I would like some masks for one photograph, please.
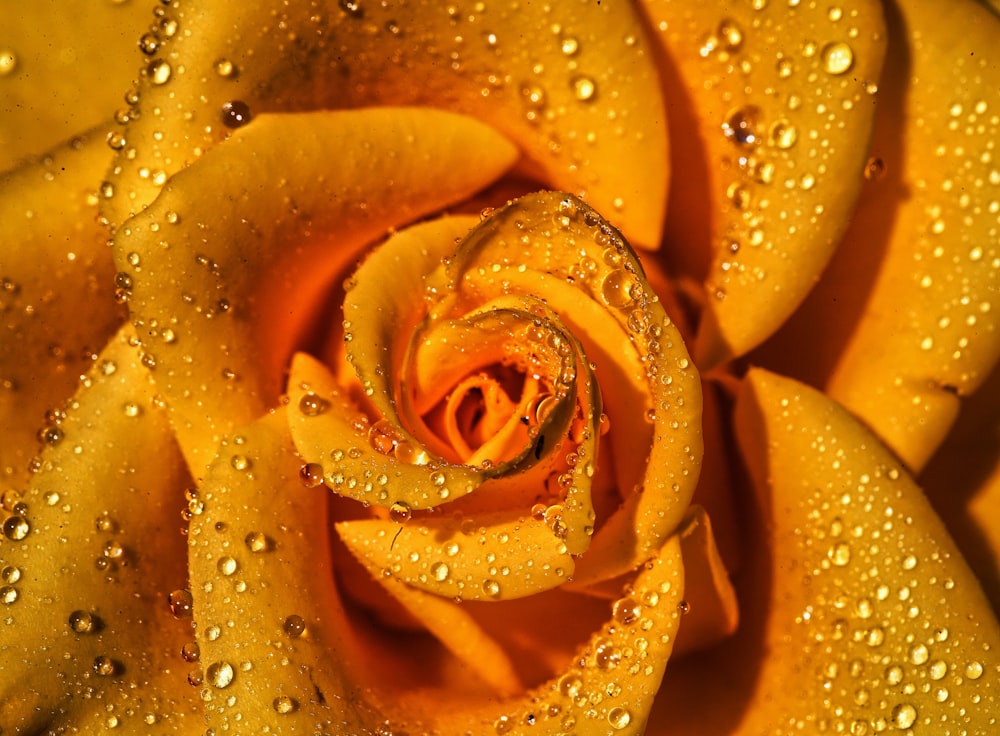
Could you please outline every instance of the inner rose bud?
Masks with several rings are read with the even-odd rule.
[[[334,564],[344,596],[393,631],[428,635],[496,692],[511,694],[569,667],[582,644],[612,618],[612,603],[676,532],[696,482],[701,449],[699,382],[679,334],[647,282],[639,261],[618,232],[578,199],[557,192],[526,196],[476,221],[472,218],[441,219],[401,231],[372,253],[346,285],[343,327],[347,374],[335,375],[310,357],[297,356],[289,376],[289,424],[298,454],[339,498],[333,505]],[[546,627],[547,609],[569,607],[580,614],[573,626]]]

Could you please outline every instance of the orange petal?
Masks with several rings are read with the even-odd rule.
[[[297,476],[301,462],[296,456],[282,413],[275,413],[239,430],[221,449],[197,495],[198,511],[190,523],[189,561],[197,636],[204,682],[201,692],[208,726],[220,732],[234,728],[246,733],[311,732],[316,727],[337,731],[370,732],[379,720],[351,675],[360,656],[337,592],[330,563],[330,531],[326,515],[327,495],[304,489]]]
[[[262,413],[280,394],[284,370],[297,342],[310,330],[333,278],[357,257],[363,247],[386,230],[469,195],[503,172],[517,156],[513,147],[491,129],[471,119],[432,110],[385,108],[371,110],[261,117],[172,179],[151,207],[119,230],[113,246],[120,269],[130,277],[130,312],[143,337],[147,363],[154,366],[159,386],[169,404],[183,449],[196,472],[207,464],[222,434]]]
[[[1000,70],[991,60],[1000,28],[1000,18],[972,0],[951,3],[946,14],[934,0],[915,0],[901,4],[890,17],[892,38],[897,47],[882,83],[889,104],[879,104],[879,135],[874,152],[886,174],[864,197],[853,234],[862,250],[883,253],[874,284],[828,386],[830,394],[866,422],[912,469],[919,470],[944,438],[958,411],[958,396],[969,395],[984,381],[1000,357],[997,291],[1000,267],[997,233],[1000,180],[993,149],[1000,134]],[[850,273],[851,289],[856,289],[856,272]]]
[[[667,228],[668,256],[706,284],[706,311],[700,324],[696,356],[704,371],[757,345],[778,328],[805,297],[840,241],[861,188],[874,112],[870,85],[877,81],[886,45],[881,6],[876,0],[852,0],[830,9],[824,4],[767,2],[727,4],[689,3],[678,0],[648,0],[644,4],[665,51],[664,77],[672,112],[672,138],[684,144],[672,146],[674,172],[683,172],[683,185],[672,187]]]
[[[42,453],[40,468],[22,495],[5,493],[5,502],[15,495],[17,503],[0,510],[4,534],[0,539],[0,592],[6,625],[0,626],[0,721],[12,733],[96,732],[120,726],[125,732],[199,733],[205,728],[196,691],[184,680],[185,665],[180,649],[193,638],[188,623],[173,619],[166,595],[186,586],[185,539],[181,533],[184,484],[190,482],[164,413],[156,404],[154,387],[133,346],[134,332],[128,327],[113,338],[81,385],[59,430],[59,438]]]
[[[138,48],[140,38],[148,25],[157,21],[147,4],[140,2],[104,2],[73,11],[57,0],[42,0],[7,9],[4,15],[0,54],[0,172],[10,168],[25,158],[53,147],[81,131],[100,126],[97,136],[102,142],[111,133],[119,134],[108,121],[116,107],[125,108],[126,91],[137,75],[145,58]],[[114,146],[120,148],[126,143],[113,137]]]
[[[631,238],[654,248],[659,242],[665,201],[667,146],[665,119],[656,71],[639,14],[630,6],[584,3],[558,7],[529,3],[515,7],[447,8],[432,0],[397,5],[325,3],[320,7],[286,8],[277,13],[266,5],[202,6],[166,11],[178,19],[180,32],[165,41],[141,81],[140,113],[126,132],[138,155],[121,158],[122,172],[108,213],[114,223],[145,206],[157,195],[157,171],[168,177],[229,134],[228,125],[239,125],[244,120],[224,111],[224,106],[238,100],[252,117],[268,112],[388,105],[416,105],[438,107],[473,116],[494,126],[522,149],[526,165],[554,186],[585,195],[597,208],[616,214]]]
[[[769,582],[750,593],[763,599],[763,650],[750,707],[733,734],[771,733],[797,724],[834,731],[929,730],[936,732],[988,733],[995,727],[998,711],[997,685],[1000,674],[1000,629],[979,586],[925,498],[894,457],[846,411],[812,388],[757,369],[748,374],[737,403],[736,424],[740,445],[770,523]]]
[[[0,444],[0,472],[11,485],[26,478],[29,461],[38,450],[38,431],[43,428],[47,412],[59,412],[62,402],[72,395],[80,376],[123,319],[123,311],[113,303],[114,266],[106,245],[109,233],[97,223],[97,188],[112,154],[96,131],[0,178],[0,324],[4,348],[0,351],[0,424],[3,428],[3,440]]]

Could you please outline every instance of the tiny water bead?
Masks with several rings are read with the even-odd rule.
[[[283,621],[282,629],[289,638],[299,638],[306,632],[306,623],[302,617],[294,614],[289,616]]]
[[[318,416],[326,412],[330,407],[329,401],[313,393],[307,393],[300,398],[299,405],[299,409],[302,414],[308,417],[313,417]]]
[[[213,687],[220,689],[226,688],[233,682],[235,675],[235,671],[231,664],[225,661],[219,661],[209,665],[205,673],[209,683]]]
[[[224,126],[231,129],[235,129],[243,126],[250,122],[251,118],[251,113],[248,104],[239,100],[235,100],[226,103],[222,106],[221,117]]]

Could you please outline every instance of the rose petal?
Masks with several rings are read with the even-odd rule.
[[[109,233],[97,223],[97,186],[112,158],[99,133],[92,132],[0,178],[0,313],[3,348],[0,352],[0,424],[3,428],[3,440],[0,444],[0,471],[10,485],[19,485],[26,476],[29,461],[39,449],[38,434],[49,412],[58,412],[63,401],[71,396],[92,355],[98,353],[123,319],[123,311],[115,305],[113,297],[115,269],[106,245]]]
[[[917,0],[901,4],[891,17],[893,38],[899,46],[882,82],[891,103],[879,106],[879,137],[874,151],[885,171],[885,180],[874,183],[863,199],[853,234],[860,250],[883,252],[876,280],[829,383],[829,393],[865,421],[915,471],[920,469],[943,439],[958,412],[958,396],[970,395],[986,378],[1000,357],[997,291],[1000,268],[997,203],[1000,196],[1000,176],[992,152],[1000,133],[1000,70],[990,61],[1000,26],[997,15],[973,1],[952,4],[945,15],[933,0]],[[857,289],[853,269],[850,289]],[[880,223],[893,222],[890,232]]]
[[[371,732],[379,718],[351,675],[359,654],[338,595],[330,564],[329,529],[326,516],[327,494],[307,491],[297,479],[301,461],[296,457],[284,416],[277,412],[239,430],[220,451],[199,491],[200,512],[191,519],[189,560],[197,633],[205,684],[201,692],[209,728],[220,730],[235,728],[244,733],[291,732],[326,728],[333,732]]]
[[[987,734],[996,726],[1000,630],[976,581],[918,488],[877,440],[842,408],[805,385],[756,369],[748,375],[737,403],[736,424],[741,447],[771,526],[769,553],[754,563],[760,576],[750,594],[765,598],[747,623],[753,640],[742,654],[752,654],[759,635],[765,656],[747,672],[720,678],[723,687],[734,679],[752,687],[752,703],[731,733],[770,733],[799,724],[836,730],[926,729]],[[727,652],[731,666],[756,662]],[[736,715],[731,711],[714,715],[724,720]],[[702,685],[710,693],[714,682]]]
[[[78,8],[70,9],[63,3],[50,0],[23,4],[4,13],[4,38],[0,47],[0,77],[3,93],[0,97],[0,171],[10,168],[26,157],[51,148],[80,131],[100,126],[98,137],[103,141],[110,133],[119,134],[118,127],[106,122],[116,106],[124,108],[123,93],[135,78],[145,56],[136,48],[147,25],[155,20],[148,5],[140,2],[104,2],[88,6],[85,12]],[[161,33],[158,22],[149,33]]]
[[[874,0],[854,0],[829,8],[823,4],[749,3],[723,5],[662,0],[647,0],[645,6],[667,57],[664,61],[666,96],[672,103],[672,139],[684,143],[672,146],[674,171],[684,171],[683,186],[673,186],[668,207],[668,256],[680,263],[675,272],[685,271],[706,282],[706,300],[696,350],[699,366],[706,370],[757,345],[777,329],[805,297],[836,248],[861,188],[874,112],[868,85],[877,81],[886,44],[881,5]]]
[[[111,341],[83,382],[59,428],[60,438],[43,452],[40,468],[19,501],[28,508],[2,510],[4,538],[0,538],[0,596],[6,620],[0,631],[0,724],[16,733],[94,731],[123,725],[123,730],[159,733],[193,733],[204,727],[196,692],[185,681],[181,648],[194,637],[187,623],[172,618],[166,595],[186,585],[185,546],[180,515],[184,484],[189,482],[166,418],[154,400],[155,389],[133,346],[132,328],[125,328]]]
[[[167,178],[228,135],[230,128],[264,112],[389,105],[417,105],[439,107],[474,116],[496,127],[523,151],[527,166],[557,187],[583,194],[605,212],[615,212],[635,241],[654,248],[660,241],[667,176],[667,143],[664,111],[654,64],[639,15],[632,7],[584,2],[554,8],[544,3],[462,10],[425,0],[391,5],[331,2],[278,10],[262,5],[219,6],[203,3],[166,11],[179,25],[179,32],[163,45],[141,81],[140,111],[126,133],[138,154],[122,158],[116,198],[109,203],[108,216],[116,224],[154,199],[162,176]],[[224,105],[239,102],[239,115]]]
[[[390,228],[461,199],[501,174],[517,156],[512,146],[485,125],[460,116],[431,110],[384,108],[371,110],[261,117],[172,179],[151,207],[119,230],[114,245],[116,260],[131,279],[130,310],[143,336],[148,365],[155,365],[157,382],[169,403],[182,447],[193,468],[204,467],[222,435],[264,411],[280,395],[284,370],[296,344],[311,327],[332,278],[354,260],[364,246]]]

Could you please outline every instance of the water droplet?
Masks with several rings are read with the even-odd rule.
[[[732,111],[727,117],[722,126],[724,135],[735,143],[742,145],[752,145],[759,142],[759,136],[757,132],[760,116],[760,109],[755,106],[750,105]]]
[[[866,164],[864,171],[864,178],[869,181],[876,181],[882,178],[885,173],[885,163],[881,158],[875,157],[871,157]]]
[[[153,33],[144,33],[139,40],[138,45],[143,54],[152,56],[159,49],[160,41]]]
[[[190,663],[199,661],[200,655],[200,645],[196,642],[188,642],[183,645],[181,651],[181,656],[185,661]]]
[[[338,0],[339,7],[347,14],[353,17],[361,17],[363,14],[363,9],[360,0]]]
[[[151,62],[147,68],[147,72],[153,85],[159,86],[167,83],[172,75],[172,67],[166,60],[159,59]]]
[[[235,674],[233,667],[228,662],[220,661],[212,664],[207,668],[206,673],[209,684],[216,688],[222,689],[228,687],[233,681]]]
[[[489,596],[493,598],[499,597],[501,591],[499,583],[495,580],[491,579],[487,579],[483,581],[482,587],[485,593]]]
[[[967,664],[965,671],[966,677],[971,680],[977,680],[981,678],[984,673],[984,667],[979,661],[972,661]]]
[[[233,557],[226,556],[219,558],[217,566],[220,573],[225,576],[232,576],[238,569],[238,563]]]
[[[226,58],[218,58],[214,64],[214,70],[219,76],[227,79],[235,77],[237,72],[236,68],[232,61]]]
[[[21,570],[15,566],[5,566],[0,572],[0,581],[9,584],[15,584],[21,579]]]
[[[301,466],[299,472],[299,477],[302,484],[308,488],[314,488],[322,484],[323,480],[323,469],[321,465],[317,463],[308,463]]]
[[[243,126],[250,122],[252,116],[249,107],[245,102],[238,100],[234,100],[225,103],[222,107],[221,116],[223,125],[228,128],[235,129]]]
[[[841,42],[827,44],[822,51],[822,56],[823,66],[826,72],[832,75],[838,75],[846,73],[852,66],[854,60],[852,48],[848,44]]]
[[[596,93],[596,85],[593,79],[587,76],[578,76],[573,79],[572,85],[576,99],[582,101],[589,101],[593,99]]]
[[[577,53],[579,49],[579,44],[577,38],[570,36],[566,36],[561,41],[560,47],[563,54],[569,56],[571,56]]]
[[[849,563],[851,556],[851,547],[845,542],[841,542],[828,549],[828,557],[834,565],[841,567]]]
[[[330,408],[330,403],[325,399],[311,392],[302,396],[299,402],[299,409],[302,414],[309,417],[317,416],[326,412]]]
[[[298,708],[298,702],[291,697],[284,695],[275,698],[273,702],[273,709],[279,714],[285,715],[295,712]]]
[[[431,574],[434,579],[439,582],[445,581],[448,577],[450,573],[448,565],[442,562],[437,562],[432,565],[430,569]]]
[[[0,77],[6,76],[12,73],[17,68],[17,56],[11,49],[2,49],[0,52]]]
[[[397,501],[392,504],[389,510],[390,518],[397,523],[406,523],[412,517],[412,511],[409,505],[405,502],[401,501]]]
[[[892,724],[899,729],[908,729],[912,727],[917,717],[917,711],[911,704],[897,704],[892,710],[890,716]]]
[[[623,598],[618,600],[613,604],[612,611],[614,619],[620,623],[626,625],[634,623],[639,617],[641,613],[641,607],[633,598]]]
[[[273,544],[269,537],[262,532],[256,531],[251,531],[246,536],[244,541],[247,547],[251,552],[256,553],[266,552],[273,549]]]
[[[729,52],[735,52],[742,46],[743,40],[743,35],[742,30],[732,19],[726,19],[721,22],[718,28],[717,35],[721,48]]]
[[[302,617],[294,614],[287,616],[283,623],[282,628],[286,635],[291,638],[298,638],[302,636],[306,629],[306,623]]]
[[[617,308],[622,308],[631,304],[632,300],[631,292],[634,285],[634,280],[629,273],[622,269],[615,269],[607,274],[602,282],[601,291],[603,298],[608,305]]]
[[[94,633],[98,627],[96,617],[84,610],[75,610],[68,616],[68,624],[72,631],[81,634],[87,634]]]
[[[107,656],[99,656],[94,659],[93,666],[93,671],[100,676],[111,676],[116,674],[119,670],[119,664]]]
[[[231,466],[238,471],[246,471],[250,469],[252,465],[250,459],[243,455],[233,455],[231,458]]]
[[[942,660],[936,660],[929,665],[928,670],[929,677],[933,680],[940,680],[947,674],[948,668],[947,663]]]
[[[17,601],[19,594],[17,589],[13,586],[2,586],[0,589],[0,604],[7,605],[11,605]]]
[[[631,714],[627,709],[620,707],[613,707],[608,713],[607,720],[614,729],[619,730],[626,728],[629,724],[631,720]]]
[[[922,665],[929,659],[929,650],[924,644],[917,644],[912,647],[910,651],[910,661],[916,665]]]
[[[178,589],[171,592],[168,596],[168,605],[173,616],[178,619],[188,617],[192,615],[193,607],[193,595],[186,589]]]
[[[797,138],[797,127],[787,120],[782,119],[776,122],[771,126],[770,133],[770,140],[773,145],[780,149],[788,149],[795,145]]]
[[[23,516],[15,515],[6,519],[3,524],[3,533],[5,537],[12,541],[20,541],[26,538],[30,530],[30,524]]]

